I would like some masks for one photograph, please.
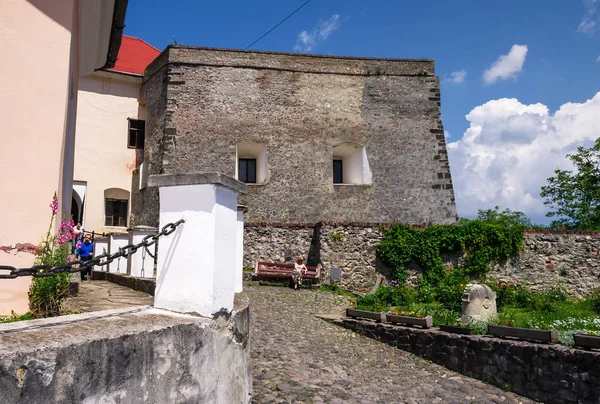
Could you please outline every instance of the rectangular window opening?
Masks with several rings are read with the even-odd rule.
[[[342,184],[343,182],[343,164],[342,160],[333,160],[333,183],[336,184]]]
[[[238,179],[243,182],[248,183],[256,183],[256,159],[240,158],[238,161]]]
[[[143,120],[129,119],[129,123],[128,148],[144,149],[145,137],[145,121]]]
[[[110,199],[107,198],[105,201],[105,226],[122,227],[127,227],[128,205],[128,200]]]

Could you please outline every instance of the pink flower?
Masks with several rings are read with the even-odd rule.
[[[72,262],[72,260],[73,260],[71,256],[68,256],[67,258],[67,262]]]
[[[52,214],[54,217],[57,213],[58,209],[58,199],[55,191],[51,204],[48,206],[50,206],[52,210]]]

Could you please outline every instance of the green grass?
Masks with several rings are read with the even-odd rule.
[[[319,291],[332,293],[336,295],[345,296],[355,298],[358,296],[349,291],[343,289],[336,285],[322,285],[319,287]]]
[[[589,330],[600,333],[600,292],[596,292],[589,296],[586,300],[580,301],[569,299],[567,294],[561,289],[551,289],[539,292],[532,292],[526,287],[519,285],[497,291],[499,311],[498,317],[489,322],[523,328],[540,329],[556,329],[558,333],[558,342],[564,345],[573,345],[573,339],[572,334],[577,331],[585,333]],[[449,306],[437,301],[419,302],[425,296],[417,290],[405,287],[383,287],[374,295],[368,295],[356,301],[357,308],[363,310],[404,312],[411,315],[431,315],[435,326],[442,324],[456,324],[460,316],[460,312],[452,309],[456,304]],[[487,334],[487,321],[471,321],[469,325],[474,328],[476,334]]]
[[[11,311],[11,315],[5,316],[0,316],[0,323],[8,323],[32,319],[32,317],[30,313],[20,314],[22,315],[17,314],[13,311]]]

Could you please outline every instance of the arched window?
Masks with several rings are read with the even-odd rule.
[[[236,177],[239,180],[246,183],[260,184],[266,182],[268,175],[268,170],[266,144],[249,141],[243,141],[237,144],[236,151],[237,156]]]
[[[111,188],[104,191],[105,205],[105,218],[104,225],[111,227],[127,227],[129,207],[129,192],[123,189],[115,188]]]
[[[372,174],[369,165],[365,147],[357,143],[345,142],[333,146],[333,184],[372,184]]]

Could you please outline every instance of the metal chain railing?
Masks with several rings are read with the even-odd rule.
[[[94,266],[104,266],[109,264],[121,257],[126,258],[134,254],[141,248],[147,249],[147,247],[154,245],[161,236],[167,236],[173,233],[180,224],[184,223],[183,219],[173,223],[169,223],[164,226],[158,234],[145,236],[139,244],[129,244],[123,247],[120,247],[118,251],[113,254],[109,254],[105,252],[85,262],[77,260],[53,267],[49,265],[38,265],[27,268],[18,268],[11,266],[4,266],[0,265],[0,271],[11,271],[7,274],[0,273],[0,279],[13,279],[21,276],[44,277],[52,276],[53,274],[66,272],[71,273],[75,273]]]

